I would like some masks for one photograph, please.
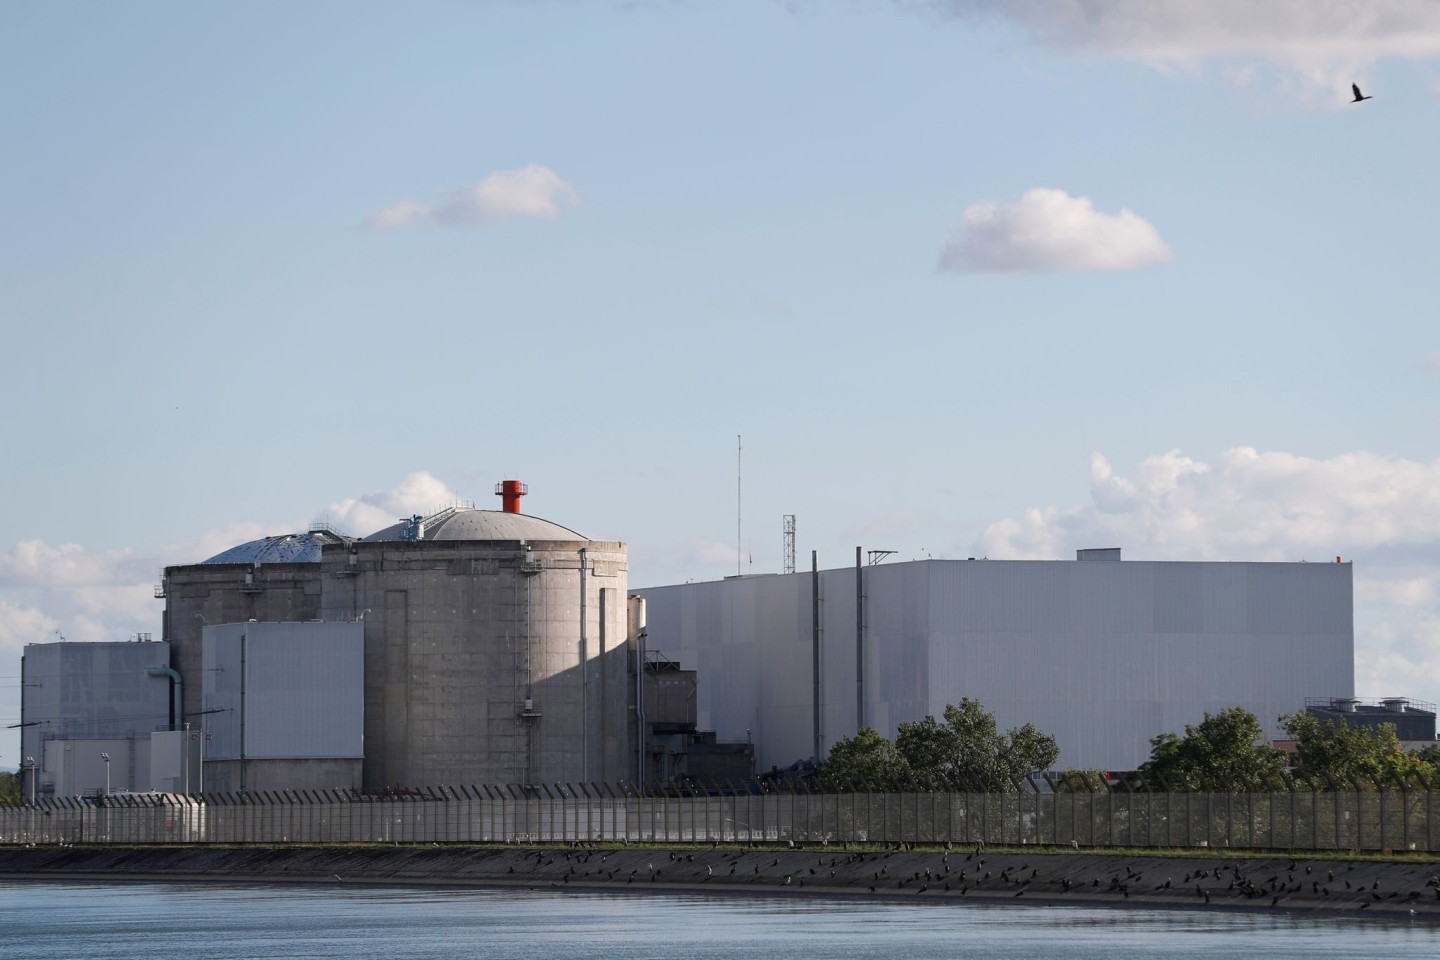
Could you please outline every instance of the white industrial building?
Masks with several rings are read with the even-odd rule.
[[[724,739],[752,739],[760,770],[826,754],[834,742],[867,725],[892,738],[899,723],[936,715],[965,696],[980,700],[1005,730],[1029,722],[1058,739],[1061,768],[1129,770],[1149,758],[1151,737],[1201,721],[1205,713],[1239,705],[1255,713],[1273,736],[1278,715],[1303,710],[1308,696],[1354,696],[1354,647],[1351,564],[1120,561],[1119,550],[1080,551],[1076,561],[929,560],[866,566],[857,567],[647,588],[648,646],[699,672],[698,723]]]

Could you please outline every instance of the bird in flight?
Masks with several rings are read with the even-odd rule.
[[[1367,95],[1363,95],[1357,84],[1352,83],[1352,90],[1354,94],[1354,99],[1350,102],[1357,103],[1366,99],[1371,99],[1374,97]]]

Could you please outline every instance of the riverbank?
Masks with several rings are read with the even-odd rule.
[[[813,895],[1058,904],[1091,904],[1388,916],[1440,921],[1440,858],[1239,857],[1235,856],[1075,852],[850,850],[818,846],[806,849],[687,846],[522,847],[486,845],[410,846],[345,845],[337,846],[159,847],[0,847],[0,880],[138,880],[172,882],[294,882],[344,884],[499,886],[558,889],[651,891],[800,896]]]

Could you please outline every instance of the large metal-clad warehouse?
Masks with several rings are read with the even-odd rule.
[[[1255,713],[1273,735],[1279,714],[1303,710],[1307,696],[1354,696],[1354,648],[1351,564],[1120,561],[1118,550],[1080,551],[1078,561],[930,560],[658,587],[636,590],[647,600],[649,644],[699,672],[699,723],[726,739],[753,739],[761,770],[817,755],[864,724],[892,737],[899,723],[934,715],[966,696],[980,700],[1005,730],[1029,722],[1058,739],[1061,768],[1132,770],[1149,756],[1149,738],[1237,704]],[[815,680],[814,617],[818,592],[819,684]],[[818,737],[814,721],[817,693],[820,707]]]

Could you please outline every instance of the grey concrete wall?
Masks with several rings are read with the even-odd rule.
[[[303,759],[248,759],[243,762],[238,760],[206,760],[204,774],[204,788],[206,792],[231,792],[292,791],[334,789],[361,790],[363,762],[360,758],[307,758]]]
[[[171,643],[171,666],[181,674],[184,682],[184,719],[197,728],[204,726],[201,703],[201,638],[203,626],[250,621],[307,621],[319,618],[321,602],[319,563],[295,563],[291,564],[200,564],[167,567],[163,584],[166,604],[163,625],[164,639]]]
[[[593,541],[432,541],[371,541],[323,551],[323,619],[363,618],[365,637],[365,789],[452,784],[561,782],[630,779],[633,763],[626,733],[629,701],[625,646],[627,561],[624,544]],[[586,549],[582,659],[580,549]]]

